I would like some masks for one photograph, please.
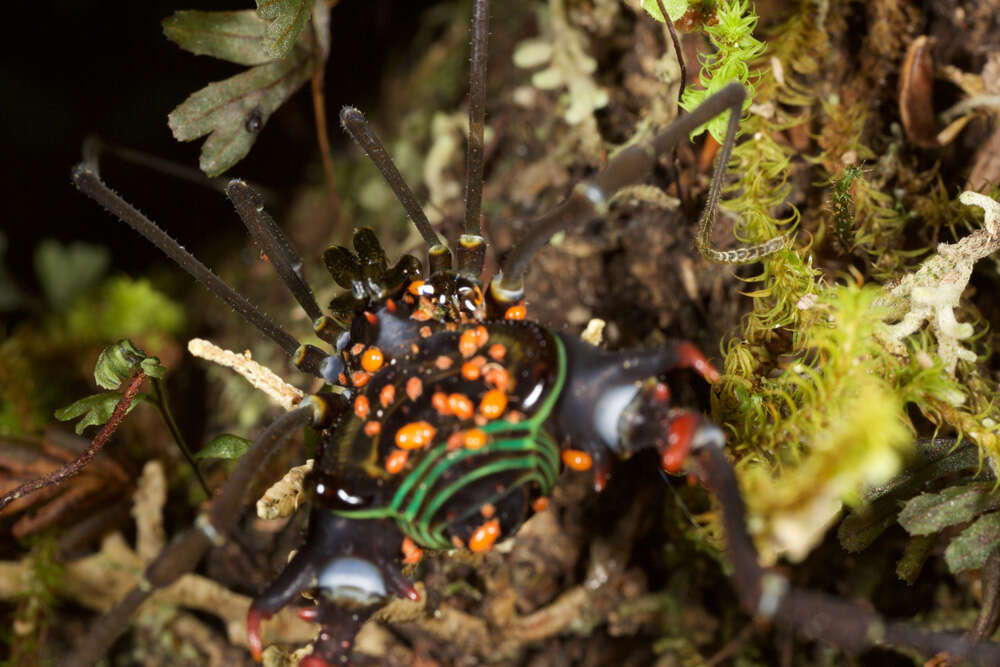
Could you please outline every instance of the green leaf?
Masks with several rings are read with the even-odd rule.
[[[163,20],[162,25],[166,37],[185,50],[200,55],[206,55],[242,65],[257,65],[269,62],[276,58],[269,48],[270,43],[266,35],[270,25],[253,10],[233,11],[210,11],[182,10]]]
[[[217,176],[232,166],[247,154],[270,115],[309,79],[316,63],[309,49],[301,46],[292,51],[289,57],[256,67],[222,81],[212,83],[191,95],[168,116],[168,124],[175,138],[181,141],[188,141],[209,135],[202,149],[199,166],[208,176]]]
[[[665,9],[672,21],[678,20],[688,9],[688,4],[687,0],[662,0]],[[642,0],[642,8],[650,14],[656,21],[664,22],[663,16],[659,9],[657,0]]]
[[[92,395],[79,400],[68,406],[55,411],[55,417],[61,421],[68,421],[84,415],[75,427],[75,431],[79,436],[88,426],[105,424],[110,419],[115,407],[122,398],[121,394],[111,391]],[[127,415],[146,396],[139,394],[126,410]]]
[[[992,553],[1000,543],[1000,513],[992,512],[981,517],[957,537],[953,539],[945,551],[945,559],[952,573],[957,573],[965,570],[981,568]]]
[[[899,516],[899,523],[912,535],[927,535],[938,532],[946,527],[968,521],[980,514],[1000,508],[1000,496],[994,493],[995,482],[976,482],[951,487],[939,493],[928,493],[922,494],[908,501]]]
[[[266,29],[267,49],[273,58],[284,58],[290,53],[299,36],[308,22],[312,11],[314,0],[256,0],[257,8],[256,13],[259,18],[269,22]]]
[[[67,309],[76,296],[93,288],[107,269],[110,259],[107,248],[77,242],[65,246],[54,240],[48,239],[42,241],[36,249],[34,258],[35,270],[44,293],[49,303],[59,312]]]
[[[253,443],[251,441],[234,435],[226,434],[221,434],[213,439],[201,450],[194,455],[194,459],[204,459],[208,458],[225,459],[229,460],[241,458]]]
[[[896,521],[896,503],[894,498],[889,502],[877,502],[852,512],[843,520],[838,528],[838,538],[843,548],[850,552],[859,552],[865,549],[883,532]]]
[[[105,348],[100,354],[95,367],[94,375],[96,383],[102,388],[112,390],[117,388],[132,375],[136,368],[140,368],[145,374],[155,378],[162,378],[166,371],[157,358],[149,356],[129,339],[122,339],[112,345]]]
[[[937,535],[912,537],[908,542],[903,555],[898,562],[896,569],[897,576],[911,586],[916,580],[937,539]]]

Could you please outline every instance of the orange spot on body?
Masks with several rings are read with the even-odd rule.
[[[482,447],[487,443],[488,437],[486,433],[482,430],[477,428],[466,430],[463,436],[463,443],[466,449],[474,450]]]
[[[407,450],[411,450],[421,448],[430,445],[437,430],[432,425],[425,421],[417,421],[405,425],[396,432],[395,439],[396,445],[402,449]]]
[[[464,431],[455,431],[449,438],[447,442],[447,450],[452,451],[461,448],[463,444],[464,438]]]
[[[592,457],[585,452],[578,450],[564,450],[561,455],[562,460],[567,467],[577,471],[584,471],[588,470],[592,467],[593,463]]]
[[[504,319],[513,320],[524,320],[526,317],[526,309],[521,303],[508,308],[505,312]]]
[[[355,343],[350,350],[350,354],[353,356],[357,356],[361,354],[365,348],[365,345],[362,343]]]
[[[484,376],[486,383],[500,391],[505,392],[509,385],[509,374],[506,369],[496,364],[488,364],[484,369]]]
[[[370,412],[370,403],[368,397],[361,395],[354,400],[354,410],[356,415],[361,419],[366,419]]]
[[[409,455],[409,451],[399,450],[394,450],[387,458],[385,464],[385,470],[391,474],[396,474],[400,472],[405,468]]]
[[[532,503],[532,507],[533,511],[537,513],[544,511],[548,508],[549,502],[548,498],[543,496],[538,498]]]
[[[365,310],[364,315],[370,325],[376,325],[378,322],[378,317],[374,314]]]
[[[392,404],[395,398],[395,385],[387,384],[381,389],[379,396],[379,400],[382,407],[387,407]]]
[[[450,539],[451,543],[458,549],[463,549],[465,545],[459,537],[452,535]]]
[[[395,314],[397,307],[395,301],[392,299],[386,299],[386,309],[390,312]]]
[[[420,296],[420,289],[426,282],[422,280],[415,280],[409,284],[408,289],[409,293],[415,296]]]
[[[451,414],[447,395],[441,392],[435,392],[432,396],[431,401],[432,407],[439,413],[443,415],[449,415]]]
[[[364,433],[370,437],[372,437],[379,434],[381,430],[381,426],[380,422],[376,421],[368,421],[364,427]]]
[[[381,368],[385,360],[382,352],[379,348],[372,346],[365,351],[362,357],[361,363],[364,370],[370,373],[374,373]]]
[[[498,343],[495,343],[489,347],[488,352],[489,356],[493,359],[499,362],[503,360],[506,356],[507,352],[507,348],[503,345]]]
[[[479,408],[481,413],[488,419],[495,419],[501,416],[506,408],[508,400],[506,394],[498,389],[494,389],[485,393],[481,400]]]
[[[478,348],[475,343],[475,334],[473,330],[465,330],[460,337],[458,347],[462,356],[467,358],[473,356]]]
[[[403,562],[405,564],[416,564],[423,558],[423,551],[410,537],[404,537],[401,547],[401,550],[404,555]]]
[[[486,344],[489,338],[489,333],[485,326],[480,325],[472,329],[468,329],[461,334],[459,341],[459,350],[462,356],[467,358],[473,356],[479,348]]]
[[[411,401],[415,401],[422,395],[423,389],[422,381],[417,377],[411,377],[406,384],[406,394]]]
[[[490,550],[500,535],[500,524],[499,519],[495,518],[486,522],[477,528],[469,538],[469,549],[474,552],[478,553]]]
[[[473,359],[464,363],[461,368],[462,377],[470,381],[476,381],[481,375],[481,367],[475,363]]]
[[[351,374],[351,380],[354,385],[359,388],[365,386],[371,378],[371,374],[364,371],[357,371]]]
[[[431,328],[427,325],[423,325],[425,326],[421,326],[418,332],[421,337],[425,338],[429,337],[432,333]]]
[[[495,513],[495,506],[490,503],[486,503],[480,507],[480,512],[483,516],[485,518],[489,519],[493,517]]]
[[[472,417],[475,411],[475,407],[473,401],[463,394],[453,393],[448,396],[448,406],[451,413],[460,419],[468,419]]]
[[[449,368],[453,365],[453,360],[449,357],[445,355],[442,355],[437,357],[435,361],[435,365],[438,369],[445,370]]]

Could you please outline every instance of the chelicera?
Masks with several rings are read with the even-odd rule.
[[[309,424],[319,433],[318,460],[310,477],[310,521],[306,540],[280,576],[252,603],[247,619],[249,642],[256,659],[261,653],[260,623],[310,590],[316,602],[299,613],[321,626],[311,654],[301,664],[311,667],[349,663],[357,630],[391,594],[416,599],[419,594],[401,570],[427,549],[467,548],[480,553],[513,534],[527,517],[543,506],[563,467],[591,471],[598,492],[606,485],[611,457],[626,458],[645,448],[657,451],[664,472],[690,475],[718,495],[739,599],[749,613],[853,651],[882,643],[951,654],[1000,665],[1000,647],[884,621],[867,607],[828,595],[793,588],[785,576],[762,568],[746,528],[744,506],[726,453],[724,432],[699,412],[674,405],[660,375],[676,367],[689,367],[711,384],[719,374],[695,347],[682,341],[642,350],[607,351],[525,319],[523,275],[533,255],[556,233],[605,214],[609,198],[622,187],[645,179],[658,158],[671,151],[696,127],[724,112],[731,113],[697,236],[699,249],[716,261],[752,261],[784,245],[784,238],[742,250],[718,252],[707,244],[746,91],[734,82],[659,132],[650,142],[621,151],[602,172],[576,185],[563,203],[537,220],[488,281],[481,280],[486,246],[480,227],[483,172],[484,90],[489,1],[476,0],[474,11],[465,231],[452,246],[438,236],[362,114],[350,106],[341,112],[342,125],[378,166],[428,245],[428,266],[409,254],[391,264],[371,229],[356,230],[352,249],[333,246],[323,256],[333,279],[346,290],[323,311],[303,276],[299,256],[246,182],[232,180],[226,190],[252,235],[329,348],[304,345],[233,290],[153,223],[103,184],[93,163],[80,164],[73,173],[76,186],[142,234],[290,355],[298,368],[326,382],[326,390],[310,396],[266,430],[257,442],[264,451]],[[217,511],[200,523],[201,546],[225,531]],[[192,545],[187,560],[198,560]]]

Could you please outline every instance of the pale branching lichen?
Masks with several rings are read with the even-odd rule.
[[[567,124],[574,125],[592,117],[594,111],[605,107],[609,100],[607,92],[598,86],[593,78],[597,65],[596,60],[588,54],[585,36],[571,27],[567,19],[563,0],[549,0],[549,21],[542,21],[545,36],[524,41],[517,48],[514,54],[514,64],[526,69],[548,64],[546,68],[534,74],[531,80],[534,86],[542,90],[566,88],[568,105],[562,114]]]
[[[287,383],[265,366],[253,361],[249,351],[239,354],[218,347],[206,340],[197,338],[189,340],[188,349],[192,355],[232,369],[241,375],[252,385],[266,394],[286,410],[293,410],[304,397],[304,392]]]
[[[947,373],[953,376],[958,359],[974,363],[977,354],[960,343],[973,335],[973,327],[970,323],[957,321],[954,312],[967,285],[975,263],[1000,249],[1000,204],[985,195],[966,190],[959,198],[965,205],[978,206],[984,210],[984,226],[954,244],[940,243],[936,254],[923,262],[917,271],[906,275],[897,283],[886,289],[877,302],[886,309],[888,319],[898,320],[885,334],[884,342],[890,350],[899,355],[907,354],[902,340],[916,332],[926,321],[937,342],[937,351]]]
[[[312,471],[314,464],[314,459],[308,459],[305,464],[291,468],[279,481],[272,485],[256,503],[256,511],[259,518],[266,520],[283,518],[292,515],[305,500],[305,478]]]

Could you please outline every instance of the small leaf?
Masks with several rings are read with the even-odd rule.
[[[851,512],[841,523],[838,529],[838,538],[843,548],[850,552],[859,552],[867,548],[883,532],[896,521],[896,505],[894,501],[889,503],[876,503]]]
[[[115,407],[122,398],[121,394],[112,391],[92,395],[79,400],[68,406],[55,411],[55,417],[61,421],[68,421],[83,415],[83,418],[75,425],[75,431],[79,436],[88,426],[97,425],[103,425],[110,419]],[[140,394],[133,401],[126,411],[127,415],[145,396]]]
[[[945,551],[945,559],[952,573],[957,573],[965,570],[981,568],[989,557],[1000,543],[1000,513],[992,512],[981,517],[957,537],[953,539]]]
[[[210,134],[202,149],[199,166],[208,176],[217,176],[232,166],[247,154],[268,117],[308,80],[316,64],[311,52],[304,46],[293,50],[289,57],[256,67],[225,80],[212,83],[191,95],[168,116],[168,124],[175,138],[181,141],[189,141]]]
[[[232,11],[208,11],[185,10],[177,12],[163,20],[162,25],[166,37],[185,50],[200,55],[206,55],[242,65],[257,65],[273,61],[276,57],[269,49],[269,40],[264,36],[269,27],[268,23],[260,18],[254,10]]]
[[[140,368],[147,375],[157,378],[162,378],[165,373],[165,369],[156,357],[150,357],[129,339],[122,339],[101,351],[95,367],[94,376],[97,384],[102,388],[112,390],[117,388],[132,375],[136,368]]]
[[[309,20],[314,2],[314,0],[257,0],[257,17],[269,22],[266,28],[267,48],[272,58],[284,58],[290,53],[299,36]]]
[[[662,0],[665,9],[672,21],[676,21],[687,12],[689,2],[686,0]],[[642,8],[646,11],[657,21],[664,22],[663,16],[659,9],[657,0],[642,0]]]
[[[903,555],[898,562],[896,569],[897,576],[911,586],[916,580],[937,539],[937,535],[911,537],[907,544]]]
[[[232,460],[240,458],[248,450],[252,443],[248,440],[240,437],[228,434],[222,434],[212,439],[202,450],[193,455],[196,460],[211,458]]]
[[[968,521],[980,514],[997,509],[1000,505],[1000,498],[994,492],[995,483],[991,482],[977,482],[951,487],[937,494],[928,493],[922,494],[908,501],[899,516],[899,523],[912,535],[926,535],[938,532],[945,527]]]
[[[110,259],[108,250],[102,247],[81,243],[73,243],[65,246],[57,241],[49,239],[41,242],[37,248],[34,257],[35,270],[47,299],[54,309],[62,311],[69,307],[76,296],[93,288],[107,269]]]

